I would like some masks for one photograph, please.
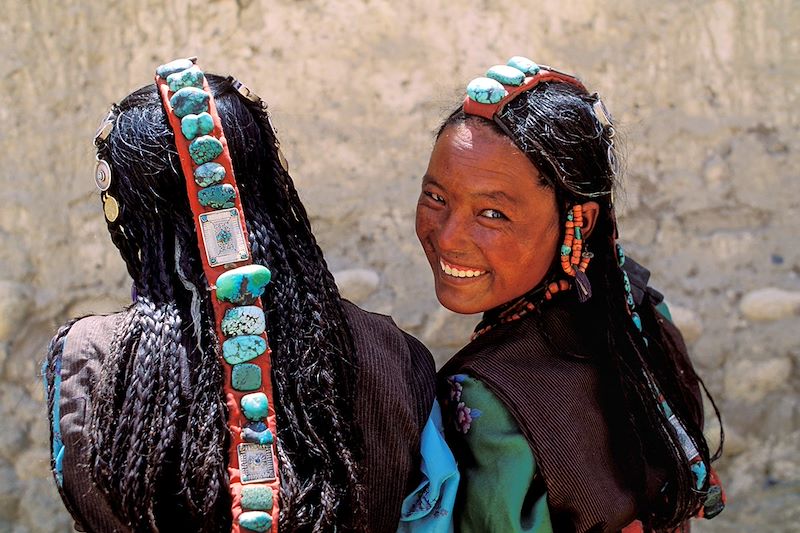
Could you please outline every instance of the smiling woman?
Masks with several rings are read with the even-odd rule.
[[[545,276],[551,265],[559,236],[559,217],[554,194],[529,159],[507,139],[488,127],[476,122],[461,122],[445,128],[435,145],[423,183],[417,214],[417,233],[434,273],[436,294],[443,306],[455,312],[467,314],[481,312],[498,306],[528,291]]]
[[[702,432],[703,419],[700,381],[690,363],[681,335],[672,325],[660,294],[646,285],[650,273],[625,256],[618,244],[612,193],[617,180],[613,124],[598,95],[589,93],[578,79],[517,56],[470,83],[464,103],[442,124],[432,153],[417,207],[416,231],[432,269],[437,297],[444,307],[459,313],[485,313],[471,341],[440,370],[440,393],[449,440],[458,459],[462,477],[456,519],[459,530],[484,532],[549,531],[601,532],[670,530],[684,527],[693,515],[713,516],[722,510],[722,492],[709,465],[713,459]]]

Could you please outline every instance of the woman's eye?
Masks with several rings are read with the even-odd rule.
[[[444,203],[444,198],[437,194],[432,192],[426,191],[423,193],[438,203]]]
[[[491,209],[486,209],[481,212],[480,215],[486,218],[495,219],[507,219],[507,217],[501,212],[497,210]]]

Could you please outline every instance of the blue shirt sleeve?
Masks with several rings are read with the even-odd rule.
[[[398,533],[450,533],[454,532],[453,511],[460,477],[454,457],[445,440],[441,412],[438,402],[435,399],[430,416],[422,432],[420,440],[422,481],[416,489],[403,500]]]

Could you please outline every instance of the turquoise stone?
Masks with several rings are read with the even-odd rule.
[[[564,245],[562,245],[561,248],[561,256],[568,256],[570,255],[572,250],[570,246]]]
[[[634,312],[631,316],[632,320],[633,320],[634,324],[639,331],[642,331],[642,325],[641,320],[638,314],[639,313]]]
[[[209,94],[203,90],[193,87],[187,87],[175,92],[170,99],[170,103],[176,116],[181,118],[189,114],[197,114],[208,111]]]
[[[188,59],[178,59],[162,65],[156,69],[156,74],[160,77],[166,79],[172,74],[188,69],[194,66],[194,63]]]
[[[248,420],[258,421],[267,417],[269,404],[266,395],[263,393],[259,392],[257,393],[253,393],[243,396],[240,403],[243,413]]]
[[[523,83],[525,76],[523,72],[513,67],[504,65],[495,65],[488,70],[486,74],[487,77],[497,81],[505,85],[519,86]]]
[[[626,297],[626,301],[629,307],[633,307],[634,303],[633,295],[630,293],[628,293]]]
[[[183,71],[173,73],[167,76],[167,82],[171,91],[176,92],[183,88],[190,87],[203,88],[204,73],[197,67],[193,66]]]
[[[202,206],[209,207],[213,209],[221,209],[234,207],[235,203],[236,192],[233,186],[229,184],[222,184],[220,185],[215,185],[202,189],[198,193],[198,198],[199,202]]]
[[[702,489],[704,483],[707,475],[707,471],[705,465],[701,460],[691,465],[691,469],[695,477],[696,487],[698,490]]]
[[[192,140],[199,136],[206,135],[212,132],[214,128],[213,118],[207,111],[199,114],[188,114],[181,119],[181,130],[184,136],[188,140]]]
[[[221,164],[214,162],[208,162],[197,167],[194,172],[194,177],[195,181],[199,186],[204,187],[218,183],[224,179],[226,175],[225,169]]]
[[[263,354],[266,350],[266,342],[263,337],[255,335],[242,335],[229,338],[223,342],[223,358],[230,364],[237,364],[249,361]]]
[[[239,525],[247,529],[260,533],[269,531],[272,525],[272,518],[268,513],[261,511],[245,511],[239,517]]]
[[[234,389],[240,391],[251,391],[258,390],[261,386],[262,375],[260,367],[254,364],[246,363],[233,365],[232,371],[231,384]]]
[[[264,445],[269,445],[273,443],[274,437],[269,429],[265,429],[261,431],[256,431],[247,426],[242,431],[242,437],[246,442]]]
[[[629,278],[626,272],[624,271],[622,273],[623,275],[624,290],[629,293],[631,292],[631,286]]]
[[[250,510],[271,511],[273,506],[273,494],[271,488],[263,485],[246,485],[242,487],[241,496],[241,504],[243,509]]]
[[[222,143],[214,137],[209,135],[204,135],[193,140],[189,146],[189,153],[195,163],[199,165],[212,161],[220,155],[223,151]]]
[[[218,300],[232,303],[236,305],[249,305],[262,295],[271,278],[271,273],[265,266],[253,264],[244,266],[225,272],[218,277],[216,284],[216,296]]]
[[[480,103],[491,104],[495,104],[501,101],[508,93],[501,83],[490,78],[481,77],[473,80],[467,85],[467,93],[470,99]]]
[[[579,227],[575,227],[574,229],[574,233],[575,239],[580,240],[582,239],[581,228]]]
[[[221,323],[222,332],[227,336],[246,335],[259,335],[265,331],[265,316],[263,311],[257,306],[242,306],[228,309],[225,313]]]
[[[526,74],[535,75],[541,70],[538,64],[527,58],[522,56],[514,56],[507,61],[507,65],[514,68],[519,70]]]

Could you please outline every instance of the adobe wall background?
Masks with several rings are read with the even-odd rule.
[[[627,167],[622,236],[630,253],[651,266],[654,284],[665,291],[690,342],[697,366],[725,412],[727,452],[719,466],[732,502],[719,519],[696,526],[700,532],[791,531],[800,519],[800,255],[794,230],[800,201],[799,66],[800,5],[794,1],[604,2],[589,0],[526,2],[484,0],[459,6],[442,0],[412,0],[399,4],[382,0],[215,1],[61,2],[3,0],[0,27],[0,154],[0,421],[0,530],[18,533],[70,530],[48,474],[47,432],[38,369],[47,341],[61,322],[80,313],[112,311],[127,303],[129,286],[124,268],[108,238],[92,176],[92,134],[110,102],[151,81],[154,66],[177,56],[198,55],[207,71],[237,74],[270,103],[291,168],[316,230],[346,293],[368,308],[393,315],[400,326],[417,335],[442,359],[464,343],[475,318],[455,316],[437,306],[427,266],[413,233],[413,211],[436,125],[461,96],[465,83],[491,65],[517,53],[577,74],[603,95],[627,140]]]

